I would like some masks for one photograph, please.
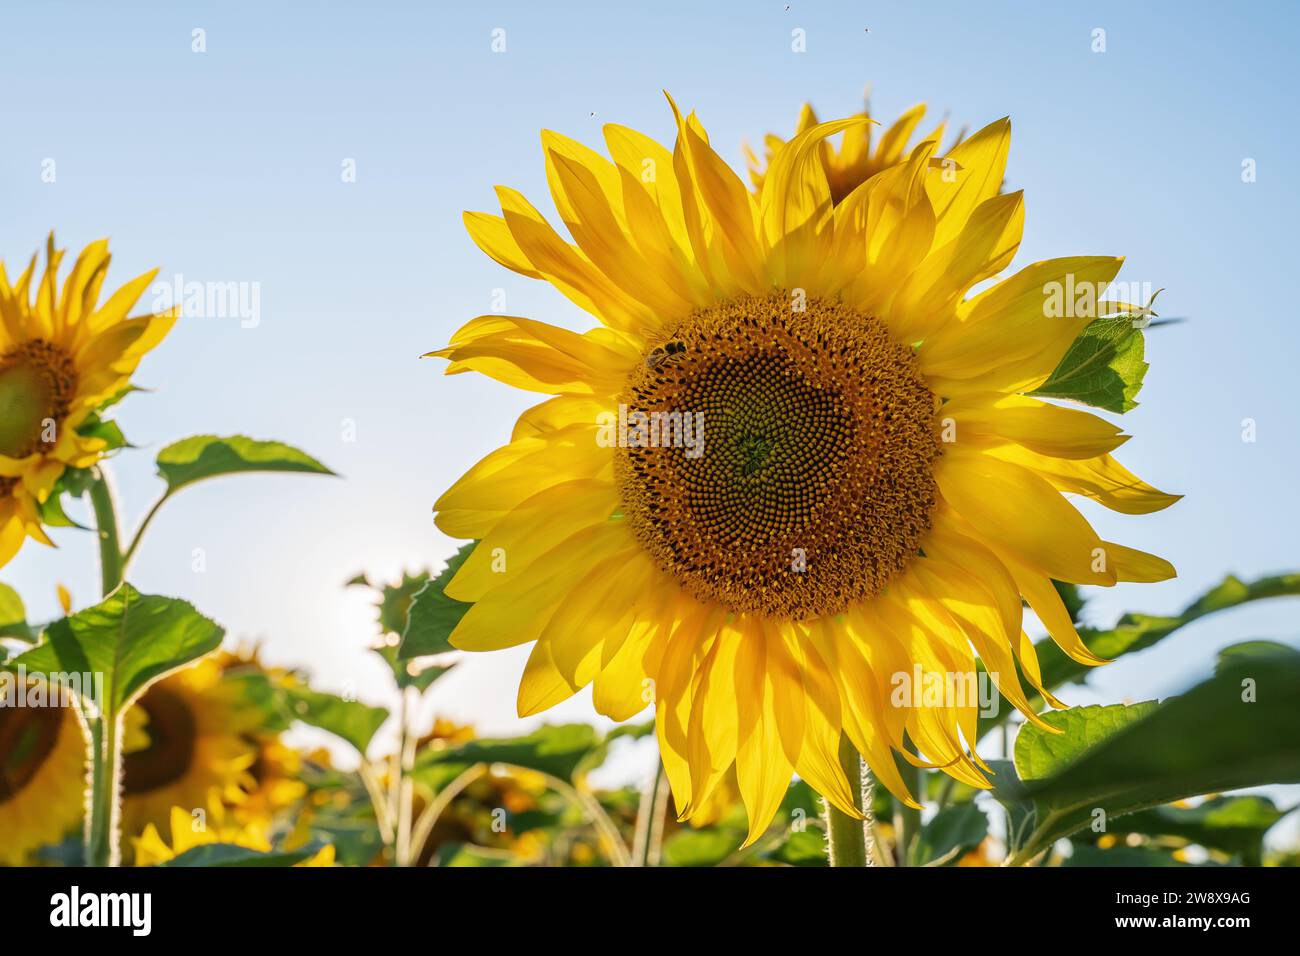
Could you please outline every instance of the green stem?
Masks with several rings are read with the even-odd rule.
[[[117,714],[105,712],[85,715],[85,728],[88,738],[90,772],[89,789],[89,811],[85,828],[84,861],[87,865],[114,867],[120,864],[119,844],[121,761],[119,744],[120,722]],[[101,466],[96,466],[89,490],[90,499],[95,517],[100,556],[102,592],[105,597],[123,583],[124,563],[120,544],[116,505],[107,473]]]
[[[416,737],[412,729],[414,702],[413,698],[419,694],[413,687],[402,688],[400,715],[401,724],[398,801],[396,818],[395,851],[396,866],[405,867],[415,864],[412,854],[412,819],[414,782],[411,776],[414,764]]]
[[[122,582],[125,566],[120,544],[117,514],[113,493],[107,474],[100,465],[94,469],[94,479],[89,488],[90,499],[95,517],[100,556],[102,593],[106,597]]]
[[[664,810],[667,797],[666,774],[661,760],[656,758],[656,771],[643,792],[638,810],[632,855],[634,867],[658,866],[662,843]]]
[[[120,865],[120,785],[122,768],[119,742],[120,720],[109,714],[86,722],[92,736],[91,759],[92,772],[90,813],[85,836],[85,865],[99,867],[116,867]]]
[[[616,825],[598,801],[591,793],[583,791],[571,783],[551,774],[541,773],[551,787],[583,811],[601,839],[608,859],[614,867],[628,867],[632,865],[631,855]],[[517,771],[528,772],[528,768],[522,768],[506,764],[502,765]]]
[[[412,851],[414,859],[418,860],[432,834],[433,829],[441,815],[459,794],[477,780],[488,773],[490,768],[488,764],[473,764],[436,794],[424,810],[414,825],[412,839]],[[428,866],[436,866],[436,858],[431,858]]]
[[[158,499],[145,516],[124,552],[122,560],[122,570],[123,576],[129,567],[139,546],[145,531],[164,503],[170,499],[170,491],[165,493]]]
[[[894,824],[895,828],[897,865],[910,867],[912,847],[920,831],[921,821],[921,811],[907,806],[900,801],[895,801]],[[900,772],[905,783],[917,802],[923,801],[925,780],[921,769],[905,761],[899,761]]]
[[[868,805],[864,804],[864,778],[861,757],[845,735],[840,742],[839,757],[850,784],[856,793],[859,807],[866,815],[866,819],[857,819],[838,810],[828,801],[823,800],[828,836],[829,863],[833,867],[863,867],[868,865],[868,831],[871,823]]]

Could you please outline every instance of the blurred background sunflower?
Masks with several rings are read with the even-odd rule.
[[[31,862],[30,853],[41,846],[61,843],[64,837],[79,828],[82,818],[85,745],[78,719],[69,701],[61,697],[52,706],[0,706],[0,835],[0,864],[17,865]],[[25,693],[26,686],[14,688],[14,694]]]

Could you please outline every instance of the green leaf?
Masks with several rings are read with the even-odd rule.
[[[372,739],[389,715],[388,710],[304,687],[285,689],[286,706],[294,718],[324,730],[348,742],[364,757]]]
[[[592,756],[603,753],[605,742],[593,727],[587,724],[544,725],[526,736],[500,739],[486,738],[472,740],[458,746],[424,751],[417,760],[417,767],[443,763],[470,765],[480,763],[504,763],[546,773],[565,781],[571,781],[579,769],[587,766]]]
[[[76,428],[77,435],[88,438],[99,439],[107,443],[104,451],[111,451],[130,446],[117,423],[111,420],[104,420],[93,412],[85,421]]]
[[[455,650],[448,641],[449,636],[471,605],[447,597],[444,590],[476,545],[472,542],[460,548],[437,576],[427,581],[411,601],[397,654],[399,659],[408,660],[415,657],[439,654]]]
[[[918,841],[913,847],[913,865],[924,865],[932,863],[951,863],[979,845],[988,834],[988,817],[973,801],[954,805],[939,811],[922,829]]]
[[[283,850],[267,852],[250,849],[231,844],[214,843],[194,847],[169,860],[157,865],[161,867],[288,867],[307,859],[318,851],[318,846],[291,851]]]
[[[1020,778],[1025,781],[1049,777],[1062,770],[1088,750],[1123,727],[1151,714],[1159,706],[1154,700],[1136,704],[1092,705],[1044,714],[1045,722],[1064,733],[1053,734],[1027,723],[1017,736],[1014,749],[1015,767]]]
[[[29,642],[36,638],[37,632],[27,623],[24,603],[17,591],[8,585],[0,583],[0,637],[13,637]]]
[[[43,642],[6,663],[7,667],[23,666],[32,674],[102,675],[106,699],[93,702],[107,714],[120,713],[148,684],[218,648],[225,631],[182,600],[141,594],[125,582],[100,603],[47,626]]]
[[[1138,847],[1118,846],[1107,849],[1101,849],[1095,846],[1076,844],[1072,849],[1071,856],[1061,864],[1066,867],[1186,867],[1195,865],[1176,859],[1170,852],[1150,847]]]
[[[668,866],[679,867],[713,867],[724,861],[738,849],[744,838],[742,833],[719,828],[687,829],[674,833],[664,841],[662,852],[663,863]],[[824,836],[819,833],[817,837],[821,856],[825,858]]]
[[[168,494],[201,480],[222,475],[246,472],[298,472],[331,475],[336,474],[306,453],[279,442],[254,440],[243,436],[220,437],[204,435],[187,438],[166,447],[157,456],[158,473],[168,484]]]
[[[455,667],[454,663],[443,666],[437,665],[417,667],[413,662],[399,659],[397,646],[382,644],[371,649],[387,663],[391,670],[395,681],[400,688],[414,687],[422,692]]]
[[[1269,657],[1292,650],[1289,646],[1276,641],[1264,640],[1255,640],[1239,643],[1220,649],[1217,656],[1216,672],[1242,661],[1257,657]]]
[[[798,831],[789,831],[783,840],[774,848],[762,855],[764,859],[792,866],[809,867],[828,867],[828,860],[825,831],[818,827],[808,827]],[[734,846],[738,846],[742,835],[736,834]]]
[[[1094,811],[1104,811],[1106,820],[1188,797],[1262,785],[1300,782],[1300,653],[1288,649],[1272,655],[1249,655],[1225,666],[1211,679],[1157,706],[1148,705],[1075,708],[1043,716],[1046,721],[1067,731],[1049,744],[1046,733],[1027,724],[1016,743],[1016,768],[1025,787],[1021,799],[1032,805],[1033,829],[1022,848],[1022,856],[1032,855],[1094,821]]]
[[[439,846],[437,853],[437,865],[441,867],[514,867],[523,865],[524,861],[509,851],[463,843],[445,843]]]
[[[55,488],[43,503],[37,505],[41,523],[49,527],[68,527],[83,530],[91,530],[74,520],[67,515],[63,503],[63,495],[59,489]]]
[[[1110,660],[1151,647],[1187,625],[1207,615],[1263,599],[1300,595],[1300,573],[1293,572],[1244,582],[1231,575],[1191,603],[1179,614],[1172,616],[1159,616],[1136,613],[1128,613],[1111,629],[1080,628],[1079,633],[1085,644],[1101,658]],[[1067,657],[1049,637],[1035,643],[1044,685],[1050,690],[1069,682],[1082,682],[1094,669]],[[1003,698],[995,717],[980,720],[980,737],[1006,720],[1016,709]],[[1026,686],[1026,693],[1034,704],[1042,700]]]
[[[1144,343],[1142,329],[1131,314],[1095,319],[1080,333],[1047,381],[1031,394],[1042,397],[1072,400],[1121,414],[1137,406],[1136,398],[1149,365],[1144,360]]]
[[[1110,824],[1107,831],[1114,834],[1136,833],[1150,836],[1177,837],[1207,848],[1219,850],[1239,857],[1248,865],[1260,865],[1264,835],[1285,815],[1270,799],[1255,795],[1214,797],[1192,807],[1174,806],[1161,806],[1122,817]]]

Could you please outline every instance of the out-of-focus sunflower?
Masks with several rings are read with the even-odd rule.
[[[248,738],[261,721],[261,709],[251,705],[237,683],[224,681],[221,665],[209,657],[152,685],[126,715],[129,739],[124,746],[122,827],[126,834],[139,834],[151,823],[166,833],[173,807],[200,808],[207,806],[213,790],[222,798],[237,792],[241,779],[253,767],[258,753]]]
[[[129,313],[157,273],[157,269],[132,280],[103,302],[98,301],[110,261],[106,239],[85,247],[60,289],[57,273],[65,251],[55,249],[52,234],[47,244],[47,266],[38,281],[35,277],[36,256],[13,284],[0,263],[0,567],[11,560],[27,537],[51,544],[41,525],[40,511],[65,469],[91,467],[109,449],[109,441],[89,428],[97,412],[124,392],[143,355],[159,343],[175,322],[175,313],[130,318]]]
[[[577,245],[564,241],[518,192],[499,187],[503,216],[467,213],[470,235],[496,261],[526,276],[546,279],[604,324],[582,335],[523,317],[488,315],[470,321],[438,352],[453,374],[473,370],[550,398],[521,416],[510,441],[469,470],[436,503],[438,527],[452,537],[480,540],[445,592],[471,606],[450,638],[455,647],[484,651],[535,642],[518,691],[519,714],[536,714],[593,683],[596,709],[619,721],[640,712],[653,688],[660,748],[680,814],[693,816],[734,765],[753,840],[768,826],[795,771],[841,812],[858,816],[856,796],[838,756],[842,731],[893,793],[915,806],[893,760],[925,760],[971,786],[988,787],[987,768],[975,753],[978,695],[954,692],[893,705],[897,677],[975,678],[977,653],[1009,701],[1040,724],[1017,679],[1017,666],[1048,701],[1031,642],[1022,629],[1023,596],[1067,655],[1096,665],[1064,609],[1051,579],[1091,585],[1164,580],[1176,572],[1164,559],[1103,540],[1062,493],[1075,492],[1124,514],[1150,513],[1176,501],[1125,470],[1109,453],[1128,438],[1101,417],[1031,398],[1099,310],[1094,301],[1121,269],[1118,257],[1086,256],[1038,262],[968,298],[968,290],[1007,267],[1018,247],[1024,220],[1023,195],[1000,194],[1010,137],[1009,121],[996,121],[952,150],[953,166],[932,169],[933,139],[835,204],[819,150],[826,137],[862,125],[860,118],[819,124],[779,147],[755,196],[713,150],[699,120],[675,111],[678,137],[672,152],[629,128],[604,128],[613,162],[555,133],[542,134],[551,194]],[[1047,291],[1075,289],[1078,306],[1055,316]]]
[[[818,145],[818,156],[825,172],[832,200],[837,203],[848,197],[857,187],[878,173],[902,161],[909,153],[909,143],[926,112],[926,104],[917,104],[905,112],[880,134],[873,144],[873,123],[865,122],[845,129],[838,148],[826,139]],[[761,160],[747,144],[744,149],[751,181],[761,195],[766,170],[787,141],[770,132],[764,138],[764,156]],[[811,104],[805,103],[800,112],[794,135],[796,137],[817,126],[819,121]],[[946,123],[941,123],[922,140],[940,143],[945,133]],[[865,121],[871,119],[869,106],[856,116]]]
[[[135,866],[151,866],[169,861],[196,847],[214,844],[226,844],[263,852],[271,852],[272,846],[264,826],[257,823],[240,823],[226,818],[224,808],[214,793],[211,805],[198,820],[192,811],[178,806],[170,809],[169,822],[170,841],[164,839],[154,824],[149,824],[140,836],[132,839]],[[295,865],[301,867],[333,867],[335,858],[333,846],[326,846],[311,857]]]
[[[0,835],[0,865],[23,864],[31,850],[57,842],[78,826],[83,814],[83,791],[86,751],[83,736],[71,703],[61,697],[59,705],[34,707],[0,706]],[[23,688],[11,687],[13,694],[23,693]]]
[[[230,806],[232,815],[242,822],[273,820],[305,798],[307,787],[301,778],[302,754],[283,742],[278,728],[254,721],[250,713],[243,722],[251,725],[241,736],[254,753],[253,761],[239,776],[235,786],[226,790],[222,797]],[[269,687],[286,686],[297,680],[287,669],[265,666],[255,647],[220,651],[215,658],[227,682],[250,677],[266,681]]]

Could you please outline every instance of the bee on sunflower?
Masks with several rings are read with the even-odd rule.
[[[768,827],[795,772],[844,816],[862,818],[856,750],[892,794],[916,807],[894,757],[939,768],[970,786],[989,787],[988,767],[974,751],[978,702],[962,698],[895,706],[896,675],[976,673],[976,654],[1005,698],[1038,724],[1016,670],[1051,703],[1021,619],[1023,598],[1066,654],[1083,663],[1102,663],[1079,638],[1052,580],[1103,586],[1173,577],[1168,561],[1103,539],[1063,494],[1076,493],[1124,514],[1154,513],[1178,500],[1135,477],[1110,454],[1129,437],[1099,416],[1032,398],[1098,311],[1095,297],[1059,316],[1044,302],[1048,288],[1105,290],[1123,262],[1107,255],[1038,261],[970,296],[1012,262],[1024,225],[1023,193],[1001,194],[1011,123],[999,119],[961,143],[936,167],[936,139],[927,139],[836,201],[822,150],[827,137],[863,127],[862,117],[815,124],[773,149],[758,192],[753,194],[711,146],[701,120],[673,109],[677,134],[672,150],[625,126],[604,127],[610,159],[551,131],[541,135],[552,198],[574,241],[563,239],[519,192],[498,186],[502,215],[466,213],[468,232],[485,253],[516,273],[547,281],[601,323],[581,335],[526,317],[491,315],[471,320],[439,351],[451,374],[475,371],[548,398],[521,415],[508,442],[474,466],[436,501],[436,525],[450,537],[479,540],[445,592],[472,605],[451,636],[452,645],[477,652],[533,644],[518,692],[519,714],[536,714],[592,684],[597,711],[621,721],[653,701],[661,753],[679,814],[689,820],[733,773],[754,840]],[[635,413],[669,422],[693,413],[704,425],[703,451],[609,427]],[[670,341],[685,346],[670,362],[651,365],[645,359]]]
[[[118,432],[100,414],[130,390],[130,380],[144,355],[161,341],[176,321],[176,312],[135,317],[129,315],[157,273],[157,269],[133,279],[102,302],[100,298],[110,261],[107,240],[92,242],[79,255],[61,287],[57,278],[65,252],[56,248],[52,233],[47,242],[45,270],[36,277],[36,255],[12,283],[0,261],[0,566],[8,564],[28,537],[49,546],[47,508],[57,507],[56,485],[69,469],[87,469],[123,442]]]

